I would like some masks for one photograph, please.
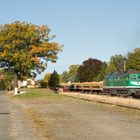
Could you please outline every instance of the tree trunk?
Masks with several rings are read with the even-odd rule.
[[[18,77],[17,73],[14,73],[13,85],[14,87],[14,94],[17,95],[18,93]]]

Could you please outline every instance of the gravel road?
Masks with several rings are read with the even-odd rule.
[[[24,111],[24,107],[18,103],[17,103],[13,101],[7,96],[4,93],[0,92],[0,140],[39,140],[39,137],[35,135],[33,130],[31,121],[26,117]]]
[[[103,104],[99,103],[96,103],[92,101],[87,101],[60,95],[61,97],[56,99],[51,97],[51,100],[49,97],[32,99],[28,100],[20,101],[12,100],[7,96],[1,94],[0,97],[0,139],[3,140],[140,140],[140,111],[138,110],[129,109],[112,105]]]

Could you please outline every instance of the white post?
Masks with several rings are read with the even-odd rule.
[[[15,87],[14,94],[17,95],[18,93],[18,89],[19,88]]]

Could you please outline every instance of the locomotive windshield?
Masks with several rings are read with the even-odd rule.
[[[131,80],[133,81],[137,80],[137,76],[135,75],[131,75]]]

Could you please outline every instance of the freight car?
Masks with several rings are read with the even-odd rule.
[[[97,93],[98,94],[103,92],[103,81],[99,82],[90,82],[76,83],[70,84],[72,85],[68,88],[72,91],[82,92],[91,93]]]
[[[79,83],[81,82],[73,83],[69,83],[61,84],[61,86],[63,89],[63,91],[70,91],[75,92],[90,93],[97,93],[98,94],[103,93],[103,81],[99,81],[101,82],[85,82]]]
[[[129,71],[121,72],[115,72],[107,75],[104,80],[104,88],[103,86],[104,92],[107,96],[108,94],[113,95],[121,96],[126,97],[130,96],[135,97],[139,97],[140,95],[140,72],[133,70],[127,70]]]

